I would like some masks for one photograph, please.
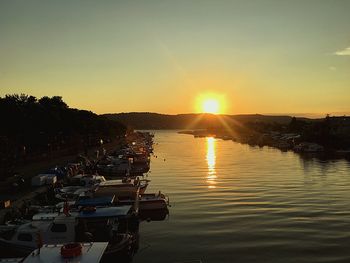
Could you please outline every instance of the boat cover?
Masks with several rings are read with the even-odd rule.
[[[112,205],[114,200],[114,196],[102,196],[104,197],[88,198],[79,200],[75,202],[75,205],[78,206],[85,206],[83,207],[90,206],[108,206]]]
[[[88,218],[107,217],[119,217],[128,215],[129,211],[131,210],[132,206],[120,206],[116,207],[107,207],[97,208],[96,211],[81,211],[77,217],[78,218]]]

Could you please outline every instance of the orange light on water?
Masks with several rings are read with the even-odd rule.
[[[216,185],[216,177],[217,179],[215,167],[216,162],[215,143],[215,138],[211,137],[207,137],[206,139],[207,145],[207,151],[206,158],[208,169],[208,173],[207,178],[208,188],[216,188],[215,183]]]
[[[206,158],[208,166],[209,173],[210,172],[214,172],[215,175],[215,165],[216,161],[215,148],[215,139],[212,137],[208,137],[206,138],[207,144],[207,153]]]

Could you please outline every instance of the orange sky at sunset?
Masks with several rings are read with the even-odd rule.
[[[350,113],[350,41],[348,33],[350,2],[344,1],[313,1],[300,2],[288,1],[223,1],[214,5],[209,1],[203,0],[200,5],[195,1],[173,1],[160,4],[155,1],[120,2],[116,1],[97,3],[86,1],[1,1],[0,6],[0,96],[16,93],[25,93],[39,97],[59,95],[72,107],[91,110],[97,113],[132,112],[142,111],[172,114],[202,112],[201,100],[209,95],[219,102],[219,113],[232,114],[290,114],[314,116],[323,116],[328,113],[345,114]]]

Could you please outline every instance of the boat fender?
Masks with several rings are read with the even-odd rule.
[[[71,258],[76,257],[82,254],[82,245],[79,243],[70,243],[63,245],[61,248],[61,256],[64,258]]]

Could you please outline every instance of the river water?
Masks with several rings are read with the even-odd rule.
[[[306,159],[292,152],[282,152],[276,149],[252,147],[230,141],[219,140],[212,138],[193,138],[193,136],[179,134],[174,131],[156,131],[155,136],[155,148],[151,163],[150,184],[146,192],[157,192],[161,190],[170,196],[171,205],[169,218],[160,222],[143,222],[140,226],[140,248],[133,261],[138,263],[153,262],[172,263],[201,259],[203,263],[226,262],[350,262],[350,163],[344,160],[330,161],[321,161],[311,157]]]

